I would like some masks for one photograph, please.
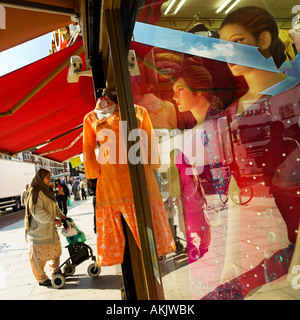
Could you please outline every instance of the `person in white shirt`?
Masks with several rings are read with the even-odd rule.
[[[26,203],[26,201],[28,194],[29,184],[26,184],[25,189],[22,190],[21,195],[21,203],[22,207],[25,207]]]
[[[82,200],[87,199],[86,194],[85,187],[85,183],[82,179],[80,182],[81,195],[82,199]]]

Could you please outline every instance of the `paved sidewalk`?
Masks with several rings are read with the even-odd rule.
[[[28,258],[28,246],[24,237],[24,223],[23,219],[3,227],[3,220],[1,225],[1,219],[7,219],[8,217],[0,217],[0,300],[22,300],[26,299],[35,300],[83,300],[121,300],[120,290],[123,286],[120,266],[115,266],[102,268],[99,278],[91,278],[87,273],[87,267],[92,263],[91,259],[84,262],[76,268],[76,272],[73,276],[66,279],[66,283],[63,289],[58,290],[51,287],[47,287],[39,286],[33,276]],[[96,255],[96,236],[93,230],[93,212],[92,199],[91,197],[86,200],[77,201],[73,201],[74,205],[69,208],[68,216],[74,219],[75,223],[86,233],[86,242],[93,250]],[[61,264],[69,257],[68,250],[64,247],[68,244],[65,237],[59,232],[63,250],[61,258]],[[9,223],[13,222],[22,213],[13,213],[9,218]]]
[[[68,278],[63,289],[58,290],[51,287],[45,287],[39,286],[33,276],[28,259],[28,246],[24,238],[24,225],[22,212],[12,214],[8,217],[0,217],[0,300],[109,300],[121,300],[120,290],[123,286],[120,266],[103,267],[100,276],[92,279],[87,273],[87,268],[93,261],[87,260],[77,267],[74,275]],[[227,211],[223,210],[219,200],[213,195],[208,195],[209,208],[208,212],[211,223],[212,241],[208,252],[203,258],[188,266],[186,254],[171,254],[166,257],[166,261],[160,265],[165,296],[165,300],[181,300],[200,299],[219,285],[218,280],[222,270],[226,252],[225,239],[227,231]],[[256,236],[261,232],[259,230],[268,223],[273,231],[271,221],[275,222],[279,233],[283,234],[283,243],[276,244],[283,248],[287,247],[288,242],[284,240],[286,229],[281,217],[274,210],[272,219],[267,210],[276,208],[271,198],[263,199],[257,197],[244,208],[243,215],[242,243],[252,257],[248,266],[240,263],[240,257],[237,251],[233,262],[240,274],[250,270],[260,262],[264,256],[263,238]],[[263,286],[250,294],[247,298],[257,300],[300,300],[300,289],[292,289],[291,280],[283,277]],[[96,236],[93,230],[93,213],[92,198],[80,201],[74,201],[74,205],[69,208],[68,216],[72,217],[77,225],[86,233],[86,242],[96,254]],[[61,257],[61,263],[65,261],[69,256],[66,248],[67,242],[64,236],[60,235],[64,253]],[[251,225],[254,232],[247,229]],[[240,232],[238,227],[235,232]]]

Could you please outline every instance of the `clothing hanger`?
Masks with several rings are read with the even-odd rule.
[[[196,20],[200,20],[200,13],[198,10],[197,14],[195,14],[192,21],[190,22],[189,23],[185,29],[184,28],[184,32],[186,32],[192,23],[196,21]]]
[[[211,30],[208,29],[205,24],[201,23],[196,23],[193,28],[186,32],[199,35],[211,37],[215,38],[219,38],[219,36],[218,32]]]

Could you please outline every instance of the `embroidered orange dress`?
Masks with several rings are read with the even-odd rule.
[[[140,242],[138,233],[135,209],[126,154],[124,146],[120,152],[119,148],[124,145],[123,134],[118,107],[116,107],[112,115],[108,118],[100,121],[94,111],[86,115],[84,119],[83,151],[85,170],[85,174],[88,179],[97,179],[96,202],[97,253],[98,263],[101,266],[109,266],[122,263],[125,245],[125,241],[121,219],[122,214],[132,233],[140,249]],[[171,232],[162,198],[152,170],[160,165],[152,165],[149,160],[148,164],[144,164],[150,203],[156,243],[158,255],[164,255],[175,250],[175,244]],[[150,159],[151,151],[151,133],[152,125],[147,111],[142,106],[136,106],[136,113],[138,128],[143,130],[147,133],[148,141],[148,156]]]

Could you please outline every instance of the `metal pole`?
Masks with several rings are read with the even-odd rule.
[[[140,241],[142,250],[142,259],[147,290],[147,299],[154,300],[160,300],[164,299],[160,273],[158,279],[154,276],[153,263],[151,256],[151,246],[150,248],[149,233],[154,238],[154,234],[151,211],[144,168],[142,164],[133,165],[128,163],[136,211]],[[127,55],[122,28],[120,10],[115,9],[113,10],[105,10],[105,15],[112,58],[113,66],[117,89],[119,105],[122,120],[127,122],[127,127],[128,131],[125,136],[133,129],[137,128],[136,118],[128,68]],[[134,143],[128,140],[128,148]],[[155,249],[155,242],[151,244]],[[154,253],[156,255],[156,249]]]

